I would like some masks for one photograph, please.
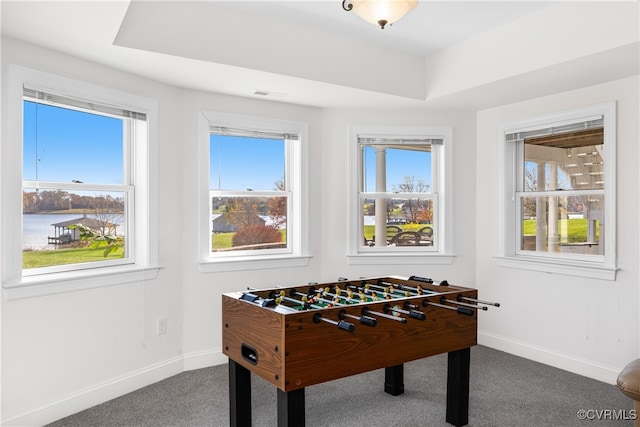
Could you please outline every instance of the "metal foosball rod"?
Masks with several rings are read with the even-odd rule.
[[[297,304],[301,305],[304,309],[312,308],[319,309],[323,309],[324,307],[309,303],[309,302],[302,300],[294,299],[296,298],[287,297],[284,290],[282,290],[279,294],[275,294],[275,296],[281,300],[288,301]]]
[[[301,292],[297,292],[294,288],[290,292],[291,297],[292,296],[297,295],[302,297],[302,298],[307,300],[307,303],[312,304],[317,300],[322,301],[332,306],[335,305],[341,305],[339,306],[346,305],[337,301],[331,300],[326,299],[321,297],[318,295],[308,295]],[[325,308],[327,307],[322,307]]]
[[[337,321],[323,317],[321,313],[315,313],[312,320],[316,323],[320,323],[322,321],[336,326],[340,329],[344,330],[348,332],[353,332],[355,329],[355,325],[352,324],[343,320]]]
[[[341,301],[337,298],[335,298],[332,300],[320,297],[321,296],[315,295],[311,298],[315,298],[317,300],[322,301],[326,303],[330,306],[336,305],[341,306],[347,305],[347,304],[340,302]]]
[[[422,282],[430,284],[434,284],[438,286],[448,286],[449,284],[447,280],[443,280],[437,283],[434,282],[433,279],[428,278],[424,278],[416,276],[410,276],[409,279],[410,280]]]
[[[354,300],[359,303],[364,302],[368,302],[367,298],[368,294],[366,290],[364,288],[355,286],[356,285],[348,285],[348,289],[345,290],[349,293],[350,297],[350,299],[352,295],[353,297],[354,291],[357,291],[360,299],[361,300],[355,299]],[[378,296],[375,296],[376,300]],[[371,296],[374,297],[372,294]]]
[[[351,318],[357,320],[362,324],[368,326],[374,327],[377,325],[377,321],[375,318],[367,316],[356,316],[348,313],[344,310],[341,310],[338,314],[339,319],[344,320],[345,317]]]
[[[455,311],[460,314],[468,316],[473,316],[475,313],[475,311],[469,308],[461,306],[454,307],[432,302],[425,299],[422,303],[424,307],[430,306],[431,305],[436,307],[441,308],[447,309]]]
[[[406,318],[379,312],[372,311],[365,307],[362,310],[362,314],[366,316],[370,316],[369,315],[388,319],[398,321],[402,323],[406,323],[407,319]]]
[[[365,287],[360,287],[353,285],[349,285],[349,287],[359,291],[360,295],[367,295],[371,297],[372,299],[377,300],[382,300],[387,299],[384,297],[378,296],[377,292],[374,290],[369,289]]]
[[[331,297],[342,299],[348,302],[350,301],[356,303],[360,303],[361,301],[352,297],[353,293],[349,290],[347,294],[351,296],[344,296],[338,293],[341,290],[338,288],[336,289],[336,293],[333,293],[329,292],[329,288],[328,287],[323,290],[317,289],[319,290],[315,290],[315,292],[321,294],[322,296],[326,295],[333,296]]]
[[[411,292],[415,295],[419,295],[432,294],[436,292],[429,290],[428,290],[421,287],[413,287],[401,284],[395,284],[387,282],[380,282],[382,283],[393,287],[399,289]]]
[[[409,317],[415,319],[425,321],[426,317],[425,313],[414,309],[408,310],[402,309],[395,306],[393,307],[389,304],[385,304],[383,308],[384,312],[387,313],[391,312],[394,313],[399,313],[409,315]]]
[[[461,296],[463,295],[458,295],[457,299],[460,300],[462,299],[468,301],[474,302],[480,304],[489,305],[497,307],[500,307],[500,303],[492,302],[485,301],[477,299],[466,297]]]
[[[441,304],[445,304],[446,302],[475,309],[480,309],[485,311],[489,309],[485,306],[480,306],[476,304],[473,304],[462,302],[456,299],[457,300],[450,300],[443,296],[439,299]]]
[[[368,283],[367,282],[363,288],[367,289],[371,287],[381,290],[386,294],[394,293],[396,290],[393,284],[387,284],[391,286],[382,286],[374,284]],[[410,296],[410,294],[405,294],[406,297]]]
[[[285,296],[276,296],[275,299],[276,304],[277,304],[281,307],[283,307],[297,312],[298,310],[295,308],[284,304],[284,301],[288,301],[301,306],[305,310],[311,307],[306,307],[301,301],[291,298],[289,298]]]

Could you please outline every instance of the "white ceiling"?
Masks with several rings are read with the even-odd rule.
[[[356,38],[388,48],[424,56],[432,52],[521,17],[552,4],[544,1],[429,1],[421,0],[415,9],[395,24],[382,30],[360,19],[357,15],[343,11],[340,0],[254,1],[218,2],[229,8],[276,18],[294,20],[307,26],[334,31],[346,36]]]
[[[337,84],[310,77],[305,73],[282,73],[262,68],[258,60],[248,65],[242,56],[248,43],[272,56],[279,55],[277,42],[262,46],[259,33],[252,37],[258,23],[273,31],[296,27],[296,31],[284,32],[282,37],[304,40],[305,35],[316,42],[306,44],[317,49],[341,51],[353,43],[374,47],[383,53],[376,60],[385,62],[385,52],[419,58],[443,48],[521,18],[554,3],[538,1],[423,1],[408,15],[392,26],[382,30],[343,10],[339,0],[257,1],[217,1],[181,2],[179,11],[186,16],[161,16],[153,13],[156,7],[167,2],[136,1],[136,6],[143,6],[144,17],[128,12],[129,1],[21,1],[1,0],[2,34],[180,87],[315,106],[346,108],[375,106],[420,108],[425,106],[425,99],[393,95],[347,84]],[[136,32],[155,19],[169,31],[174,30],[177,38],[190,36],[192,46],[176,44],[171,51],[160,46],[146,47]],[[237,57],[218,61],[202,54],[216,52],[224,48],[236,51]],[[175,27],[173,22],[207,22],[207,28]],[[188,15],[201,11],[203,6],[215,13],[205,17]],[[254,94],[255,90],[271,92],[267,98]],[[288,52],[287,61],[296,61],[296,52]],[[356,48],[346,53],[355,56],[363,53]],[[338,73],[350,73],[346,67]],[[215,34],[216,28],[226,32]]]

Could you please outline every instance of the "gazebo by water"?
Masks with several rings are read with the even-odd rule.
[[[63,244],[81,240],[80,235],[81,231],[76,228],[70,228],[71,226],[80,224],[94,230],[102,231],[105,229],[114,229],[119,225],[92,218],[90,218],[85,215],[82,217],[52,224],[54,228],[54,236],[48,236],[48,244]]]

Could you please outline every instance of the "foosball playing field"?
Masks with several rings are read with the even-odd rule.
[[[445,352],[449,354],[446,421],[458,427],[468,423],[469,369],[469,348],[477,344],[477,313],[497,304],[477,299],[477,290],[414,276],[407,278],[392,276],[353,280],[341,280],[331,283],[227,293],[223,295],[223,351],[229,358],[231,425],[236,426],[251,426],[250,373],[257,374],[278,388],[278,426],[304,426],[304,387],[377,369],[385,369],[384,391],[393,395],[403,394],[403,363]]]

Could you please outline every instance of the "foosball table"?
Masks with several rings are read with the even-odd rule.
[[[407,278],[391,276],[353,280],[342,279],[331,283],[227,293],[222,295],[223,353],[229,357],[230,426],[251,426],[251,372],[277,387],[277,418],[279,427],[300,427],[305,425],[305,387],[361,373],[385,368],[384,391],[395,396],[404,393],[403,363],[448,352],[446,421],[456,427],[468,424],[470,346],[477,345],[477,312],[499,304],[477,299],[477,290],[414,276]]]

